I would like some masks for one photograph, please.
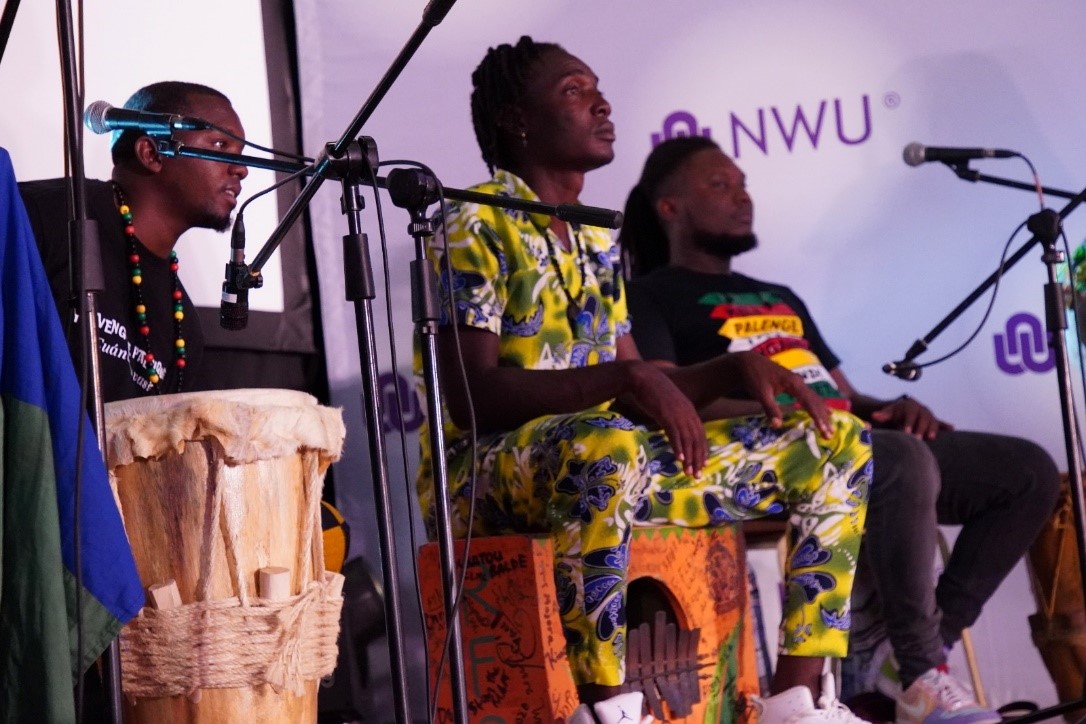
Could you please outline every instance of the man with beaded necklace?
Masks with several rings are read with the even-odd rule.
[[[105,287],[99,298],[100,357],[103,401],[191,390],[203,348],[203,336],[194,307],[177,275],[179,264],[174,248],[182,233],[192,228],[228,229],[247,169],[240,165],[186,158],[168,158],[159,153],[155,140],[136,129],[114,132],[112,181],[87,181],[87,215],[97,221]],[[67,239],[66,188],[64,178],[19,184],[77,367],[81,367],[81,336],[75,328],[78,321],[78,297],[71,289]],[[244,129],[228,98],[217,90],[193,83],[166,81],[140,88],[124,105],[133,110],[199,117],[215,127],[207,130],[175,131],[175,137],[189,147],[237,153],[243,147]]]

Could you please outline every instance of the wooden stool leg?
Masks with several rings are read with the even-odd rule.
[[[759,657],[759,685],[762,695],[770,695],[770,682],[773,671],[773,663],[770,654],[761,602],[760,592],[754,571],[748,560],[747,572],[748,576],[748,590],[750,598],[756,644]]]

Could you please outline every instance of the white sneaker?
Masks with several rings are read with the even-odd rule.
[[[654,720],[651,715],[642,716],[642,711],[644,696],[643,692],[638,691],[619,694],[608,699],[597,702],[592,705],[600,724],[651,724]]]
[[[755,696],[752,700],[756,711],[758,724],[823,724],[829,722],[841,724],[868,724],[857,716],[836,698],[832,675],[826,674],[823,677],[823,690],[816,707],[809,689],[804,686],[794,687],[776,695],[764,698]]]

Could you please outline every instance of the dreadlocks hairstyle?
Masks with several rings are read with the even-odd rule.
[[[178,81],[163,81],[146,86],[136,91],[124,104],[124,108],[132,110],[179,115],[192,115],[194,110],[192,101],[194,97],[207,96],[218,98],[229,103],[229,99],[221,92],[205,85]],[[126,129],[114,132],[111,154],[115,165],[123,165],[135,161],[135,145],[137,140],[146,134],[137,129]]]
[[[490,48],[483,59],[472,74],[471,113],[476,136],[484,161],[492,174],[496,167],[505,168],[512,160],[509,145],[509,134],[511,130],[500,127],[504,116],[509,110],[522,102],[527,84],[535,65],[545,53],[562,49],[555,43],[538,43],[528,36],[522,36],[515,45],[503,44]]]
[[[667,236],[655,210],[655,205],[661,196],[665,185],[692,155],[706,149],[719,149],[718,145],[710,139],[702,136],[689,136],[666,140],[655,147],[646,160],[640,179],[629,194],[624,211],[624,219],[618,239],[627,272],[630,277],[643,275],[670,262]]]

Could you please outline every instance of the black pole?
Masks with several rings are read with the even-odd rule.
[[[1058,280],[1058,266],[1064,259],[1063,253],[1054,245],[1060,232],[1060,216],[1049,210],[1044,210],[1030,218],[1030,229],[1037,235],[1044,247],[1043,260],[1047,266],[1048,280],[1045,286],[1046,325],[1055,359],[1061,406],[1061,411],[1068,468],[1068,480],[1070,489],[1080,585],[1086,586],[1086,506],[1082,484],[1082,463],[1079,452],[1077,427],[1073,404],[1073,394],[1067,346],[1065,335],[1066,321],[1062,287]],[[1039,710],[1024,717],[1010,720],[1019,724],[1047,719],[1081,707],[1086,701],[1086,691],[1078,700]]]
[[[385,583],[385,613],[397,723],[406,724],[411,721],[410,717],[403,643],[404,639],[395,550],[392,509],[385,442],[381,427],[383,418],[381,397],[378,391],[377,356],[371,302],[376,296],[366,236],[361,230],[362,198],[358,184],[350,177],[342,181],[343,195],[343,212],[347,216],[349,233],[343,237],[345,299],[354,304],[357,336],[372,476],[376,502],[380,552]]]
[[[480,204],[549,215],[568,222],[613,229],[617,229],[622,225],[623,217],[621,212],[606,208],[575,204],[552,204],[450,187],[442,187],[441,194],[444,199]],[[305,171],[307,175],[317,174],[320,161],[307,165],[291,161],[218,151],[187,146],[172,138],[158,139],[159,150],[164,155],[203,159],[293,174]],[[263,268],[263,263],[257,265],[257,258],[266,261],[278,246],[277,239],[273,236],[250,265],[255,272]],[[325,173],[328,178],[341,178],[344,166],[350,168],[350,159],[343,159],[342,163],[338,160],[329,161]],[[376,188],[388,189],[389,178],[376,176]],[[373,182],[368,178],[357,179],[358,184],[372,186]]]
[[[465,724],[469,721],[463,655],[463,641],[458,606],[461,594],[455,558],[454,537],[452,529],[444,428],[442,424],[442,398],[438,359],[437,336],[441,313],[437,275],[426,257],[426,239],[433,235],[436,220],[426,218],[426,208],[439,200],[436,179],[420,170],[397,169],[390,172],[386,187],[394,204],[408,210],[411,216],[409,232],[414,241],[415,259],[410,263],[412,314],[421,360],[428,421],[428,440],[432,468],[434,509],[441,566],[448,657],[454,721]],[[435,698],[440,686],[440,679],[435,677],[433,684]]]
[[[104,414],[98,353],[97,296],[105,286],[101,270],[96,223],[88,220],[86,210],[85,168],[83,163],[82,96],[79,86],[73,18],[70,0],[57,0],[57,25],[64,97],[64,123],[68,157],[71,170],[71,208],[73,212],[69,235],[69,253],[71,261],[81,254],[80,264],[73,264],[75,284],[81,304],[83,358],[84,370],[88,364],[90,389],[84,389],[84,395],[89,394],[94,427],[99,446],[98,453],[105,460],[104,437]],[[116,724],[121,723],[121,682],[119,646],[113,640],[103,658],[110,718]],[[82,663],[82,572],[81,551],[82,541],[81,478],[76,481],[74,535],[74,555],[77,583],[77,662]],[[76,715],[82,715],[82,670],[78,674]]]
[[[972,182],[984,182],[1027,191],[1036,191],[1035,185],[981,173],[969,167],[968,161],[959,163],[945,162],[948,167],[961,179]],[[1075,198],[1075,193],[1042,185],[1041,190],[1045,195],[1068,199]]]
[[[0,61],[2,61],[6,48],[20,4],[20,0],[7,0],[3,13],[0,17]]]

